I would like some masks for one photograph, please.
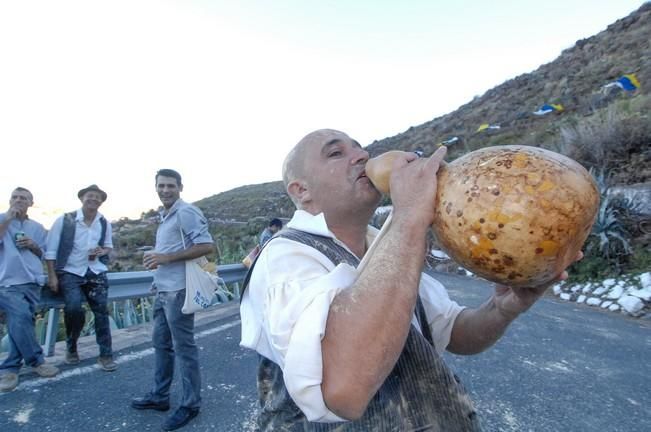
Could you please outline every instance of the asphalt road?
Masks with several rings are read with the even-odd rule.
[[[464,382],[477,406],[484,431],[634,431],[651,430],[651,383],[649,363],[651,352],[651,322],[628,319],[623,316],[546,298],[510,327],[506,335],[495,347],[477,356],[447,356],[447,360]],[[94,359],[85,360],[78,368],[65,367],[65,372],[53,380],[43,380],[30,375],[24,377],[18,390],[7,394],[0,394],[0,431],[158,431],[167,413],[135,411],[128,406],[131,397],[142,395],[149,389],[153,378],[153,358],[149,344],[120,352],[120,369],[114,373],[101,372],[92,366]],[[203,402],[201,414],[183,431],[250,431],[256,407],[255,380],[256,356],[238,346],[240,326],[237,315],[197,329],[203,380]],[[489,296],[491,289],[484,284],[468,278],[441,275],[440,279],[450,288],[451,295],[462,304],[476,305]],[[179,383],[175,380],[172,390],[173,409],[178,404]]]

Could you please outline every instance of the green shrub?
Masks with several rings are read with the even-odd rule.
[[[651,251],[648,247],[640,246],[635,246],[631,254],[630,254],[626,269],[628,273],[629,272],[635,274],[647,272],[651,267]]]
[[[612,199],[611,196],[602,196],[600,207],[590,235],[597,238],[597,242],[589,242],[589,248],[598,245],[598,249],[601,255],[608,260],[613,260],[617,264],[621,255],[629,255],[632,251],[629,239],[630,235],[625,228],[619,217],[620,215],[621,201]]]
[[[619,272],[612,266],[608,260],[601,256],[591,254],[587,251],[585,257],[580,261],[573,264],[568,270],[569,277],[568,279],[568,283],[582,283],[606,279],[610,277],[618,276]]]

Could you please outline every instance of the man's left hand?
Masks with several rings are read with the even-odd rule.
[[[515,319],[520,314],[527,310],[542,296],[549,286],[557,282],[568,278],[568,273],[564,270],[558,278],[544,285],[536,287],[525,287],[519,288],[500,285],[496,285],[494,299],[497,310],[503,317],[511,321]],[[574,261],[580,261],[583,257],[583,252],[580,251]]]
[[[31,251],[35,251],[39,249],[39,246],[30,238],[26,236],[23,236],[23,237],[16,241],[16,246],[20,249],[28,249]]]
[[[143,256],[143,264],[148,270],[152,270],[157,269],[159,265],[163,265],[169,262],[168,256],[166,254],[156,253],[148,253]]]
[[[99,246],[89,251],[89,255],[91,254],[97,257],[100,257],[106,255],[108,252],[108,250],[102,247],[99,247]]]

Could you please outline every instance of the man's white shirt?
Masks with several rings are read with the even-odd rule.
[[[358,272],[354,267],[344,263],[335,266],[327,257],[312,247],[285,238],[277,238],[265,247],[259,257],[241,304],[242,334],[241,346],[252,349],[279,365],[283,372],[286,387],[293,400],[310,421],[325,422],[345,421],[329,410],[325,404],[321,390],[323,364],[322,363],[321,342],[325,334],[326,322],[330,306],[336,295],[353,284],[357,278]],[[454,321],[463,308],[450,299],[444,287],[429,275],[422,273],[419,290],[436,349],[440,355],[444,352],[449,342]],[[350,251],[328,228],[323,214],[314,215],[298,209],[286,227],[331,238]],[[379,231],[369,225],[367,233],[367,245],[371,245]],[[414,315],[411,321],[420,332],[420,327]]]
[[[78,208],[75,218],[75,233],[73,247],[67,262],[63,270],[69,273],[84,277],[89,268],[93,273],[99,274],[107,271],[107,266],[97,258],[93,260],[88,260],[88,251],[98,246],[102,229],[100,219],[103,216],[98,212],[90,226],[85,224],[82,210]],[[56,260],[65,215],[58,218],[54,223],[48,235],[45,257],[46,260]],[[110,222],[107,222],[104,245],[105,248],[113,248],[112,239],[112,230]]]

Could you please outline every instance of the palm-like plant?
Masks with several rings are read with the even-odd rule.
[[[593,248],[597,242],[599,254],[608,260],[633,253],[629,239],[631,234],[626,230],[623,222],[622,215],[630,206],[629,201],[625,199],[614,198],[608,194],[608,179],[603,170],[595,174],[591,169],[591,171],[598,185],[601,197],[600,207],[590,235],[591,237],[596,238],[596,242],[592,242],[588,245],[588,249]]]
[[[592,229],[591,236],[595,236],[598,240],[599,251],[605,258],[610,259],[615,256],[620,255],[628,255],[633,251],[628,238],[629,234],[623,225],[620,220],[620,209],[621,201],[617,200],[613,200],[610,196],[603,196],[595,223]]]

